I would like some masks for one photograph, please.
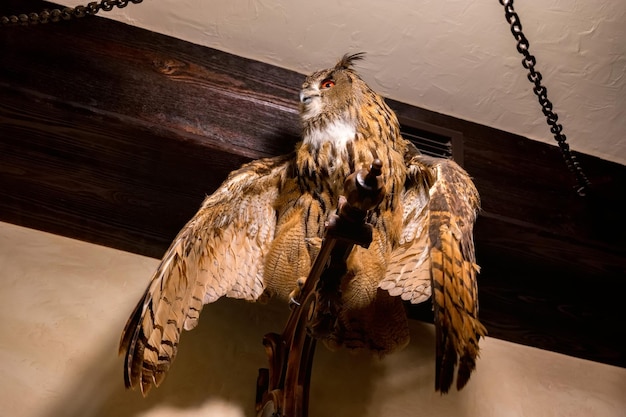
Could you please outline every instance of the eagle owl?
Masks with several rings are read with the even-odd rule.
[[[347,271],[340,284],[341,307],[332,332],[323,339],[328,346],[372,350],[384,355],[408,344],[409,333],[403,302],[420,303],[432,297],[436,330],[436,389],[447,393],[455,377],[458,390],[465,385],[475,367],[479,338],[487,332],[477,318],[478,309],[475,259],[472,232],[479,204],[479,196],[467,173],[451,160],[426,157],[400,135],[398,119],[378,94],[371,90],[352,67],[364,54],[345,55],[334,67],[313,73],[304,82],[299,96],[303,138],[292,154],[254,161],[231,173],[214,193],[207,197],[194,217],[183,227],[164,256],[144,294],[129,319],[121,336],[120,353],[125,355],[124,375],[126,387],[139,387],[143,395],[162,382],[176,354],[181,331],[195,328],[203,306],[224,296],[250,300],[274,296],[288,300],[300,280],[306,278],[321,244],[327,218],[336,211],[347,175],[380,159],[386,192],[383,201],[368,214],[367,220],[373,227],[373,241],[367,249],[356,245],[347,259]]]

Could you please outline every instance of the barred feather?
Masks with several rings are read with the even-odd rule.
[[[455,369],[457,369],[456,389],[463,389],[475,367],[475,361],[478,355],[478,339],[486,334],[486,330],[478,319],[478,300],[476,276],[478,271],[475,259],[472,230],[479,204],[478,194],[468,175],[452,161],[421,157],[421,162],[435,172],[435,181],[430,190],[429,213],[429,234],[431,250],[431,268],[433,288],[433,300],[436,330],[436,349],[437,363],[435,387],[445,394],[453,383]]]
[[[159,386],[176,355],[180,334],[183,328],[189,330],[195,327],[203,305],[214,301],[223,296],[253,300],[257,299],[264,291],[263,274],[263,259],[274,236],[276,217],[273,205],[287,176],[293,156],[286,156],[256,161],[232,173],[214,194],[206,198],[198,212],[179,233],[164,256],[146,291],[128,320],[121,337],[119,350],[125,357],[124,373],[126,386],[130,388],[138,387],[145,396],[153,386]]]
[[[456,370],[457,389],[461,389],[468,381],[478,355],[478,339],[487,332],[478,319],[478,299],[476,277],[478,270],[475,260],[472,231],[479,205],[478,194],[469,176],[453,161],[425,156],[409,148],[407,155],[407,180],[402,199],[403,205],[403,231],[397,248],[392,252],[386,276],[379,287],[412,303],[420,303],[432,296],[436,334],[436,389],[442,392],[448,392],[454,380]]]
[[[301,92],[301,117],[303,124],[303,141],[291,155],[253,162],[232,173],[214,194],[206,198],[199,211],[180,232],[166,253],[146,291],[130,317],[122,334],[119,351],[125,356],[124,374],[126,387],[139,387],[143,394],[161,383],[176,355],[181,332],[196,327],[202,306],[224,296],[254,300],[263,294],[287,297],[295,288],[297,279],[306,277],[319,248],[326,220],[335,211],[347,175],[371,164],[374,159],[381,160],[386,195],[380,205],[369,213],[368,221],[373,225],[373,240],[368,248],[356,247],[346,261],[347,271],[341,282],[337,322],[325,342],[334,347],[342,345],[352,349],[370,349],[382,354],[399,349],[408,342],[408,324],[402,300],[419,303],[432,298],[435,313],[437,364],[436,389],[447,393],[456,377],[458,390],[465,385],[475,367],[479,338],[487,333],[479,321],[476,279],[478,268],[475,263],[472,230],[479,204],[478,194],[467,173],[452,161],[423,156],[400,135],[397,118],[381,97],[369,88],[352,67],[364,54],[344,55],[334,67],[314,73],[305,80]]]

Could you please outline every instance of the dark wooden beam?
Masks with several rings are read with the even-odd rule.
[[[211,193],[229,172],[250,159],[290,152],[298,139],[297,91],[305,76],[98,17],[33,27],[0,28],[0,220],[159,258],[180,227],[192,216],[206,194]],[[410,119],[459,132],[464,138],[464,166],[475,180],[484,203],[476,231],[476,247],[482,270],[480,281],[481,314],[491,336],[619,366],[626,366],[626,329],[621,302],[626,289],[626,228],[623,213],[626,201],[626,167],[585,155],[577,155],[595,186],[587,199],[576,196],[573,182],[557,148],[505,132],[389,100],[401,119]],[[0,14],[44,9],[44,2],[11,0],[0,5]],[[412,317],[429,317],[428,305],[411,309]]]

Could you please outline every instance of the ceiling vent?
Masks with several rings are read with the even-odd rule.
[[[463,136],[460,132],[418,121],[404,118],[400,118],[400,127],[401,135],[406,139],[410,141],[423,153],[430,156],[452,159],[463,167]]]

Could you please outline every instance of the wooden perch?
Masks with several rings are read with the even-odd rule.
[[[346,271],[346,260],[355,244],[368,248],[372,238],[372,226],[365,222],[367,211],[376,207],[385,195],[381,175],[382,164],[380,160],[375,160],[369,170],[363,169],[352,174],[347,178],[344,188],[346,193],[345,197],[340,197],[338,214],[331,216],[327,225],[324,241],[307,278],[293,303],[293,309],[282,334],[270,333],[265,336],[263,341],[269,361],[270,368],[260,368],[257,382],[257,401],[256,408],[259,417],[307,417],[308,411],[310,377],[317,338],[325,336],[333,332],[341,305],[340,288],[341,280]]]

